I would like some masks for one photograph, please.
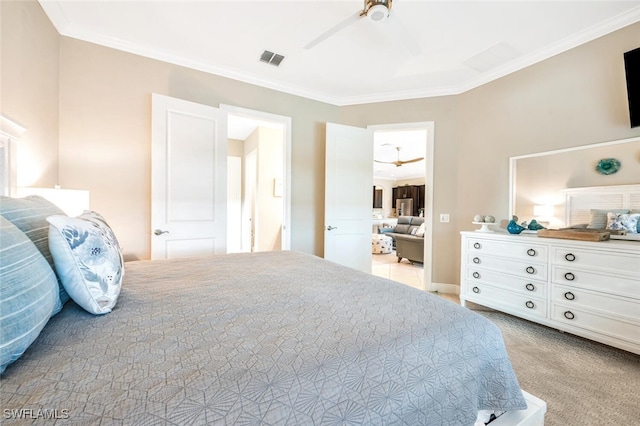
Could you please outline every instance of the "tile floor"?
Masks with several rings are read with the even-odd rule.
[[[424,269],[422,264],[418,263],[413,264],[404,258],[399,264],[394,250],[388,254],[372,254],[372,274],[378,276],[390,279],[422,290],[424,281]],[[438,293],[438,295],[459,304],[459,297],[455,294],[448,294]]]
[[[372,254],[372,274],[378,276],[386,278],[406,284],[419,289],[423,289],[424,275],[423,265],[418,263],[412,264],[404,258],[399,264],[394,250],[390,253],[386,254]]]

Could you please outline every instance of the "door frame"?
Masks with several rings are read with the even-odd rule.
[[[219,108],[227,113],[227,115],[240,115],[265,121],[280,123],[284,127],[283,156],[283,164],[284,168],[283,173],[283,192],[282,196],[283,210],[281,250],[290,250],[291,246],[291,117],[225,104],[220,104]]]
[[[426,161],[425,174],[425,182],[428,189],[425,195],[425,221],[427,224],[424,237],[424,260],[423,290],[430,291],[436,291],[437,289],[433,282],[432,272],[433,254],[433,230],[434,224],[433,201],[433,191],[435,140],[434,136],[435,122],[432,121],[421,122],[401,123],[378,125],[371,125],[366,127],[375,131],[383,130],[401,130],[422,129],[426,129],[426,148],[425,157]]]

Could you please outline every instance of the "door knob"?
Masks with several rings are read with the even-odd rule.
[[[169,231],[159,229],[155,229],[154,232],[154,234],[158,236],[166,233],[169,233]]]
[[[326,227],[327,231],[330,231],[334,229],[338,229],[336,228],[338,227],[328,226]]]

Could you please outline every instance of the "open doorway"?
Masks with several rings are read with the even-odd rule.
[[[373,189],[382,192],[382,205],[372,206],[372,233],[377,235],[395,227],[399,216],[412,217],[416,223],[424,223],[424,238],[409,243],[408,248],[406,242],[402,242],[410,254],[396,252],[395,243],[390,253],[372,255],[372,273],[401,282],[411,286],[430,291],[432,286],[431,273],[431,262],[433,202],[432,192],[433,162],[433,122],[405,123],[368,127],[373,129],[374,173]]]
[[[247,252],[285,250],[290,249],[290,118],[231,106],[221,105],[221,109],[226,110],[228,114],[227,128],[228,134],[228,175],[227,230],[228,252]]]

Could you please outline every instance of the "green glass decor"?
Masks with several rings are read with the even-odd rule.
[[[507,226],[507,231],[512,234],[519,234],[526,228],[517,223],[518,219],[518,217],[517,216],[513,216]]]
[[[621,166],[621,162],[614,158],[608,158],[604,159],[601,159],[598,163],[596,167],[597,172],[603,175],[610,175],[615,173],[619,170]]]
[[[546,228],[536,221],[536,219],[532,219],[528,225],[528,229],[536,231],[541,229],[545,229]]]

